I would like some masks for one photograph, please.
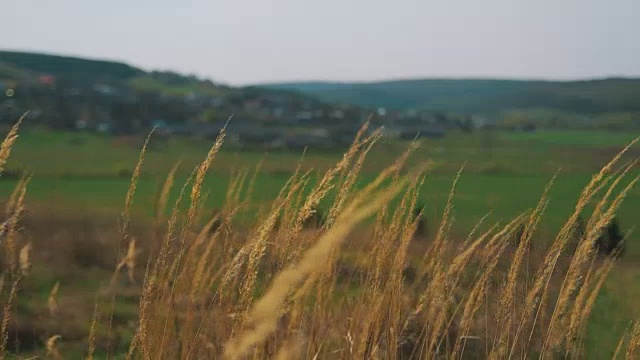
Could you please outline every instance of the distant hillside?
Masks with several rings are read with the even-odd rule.
[[[300,82],[259,85],[266,88],[296,90],[335,103],[349,103],[367,107],[384,107],[392,109],[414,108],[433,111],[459,111],[492,112],[508,108],[551,108],[567,111],[591,113],[614,111],[640,111],[640,79],[609,78],[609,79],[563,82],[514,80],[468,79],[437,79],[405,80],[365,83]]]
[[[0,51],[0,80],[18,80],[42,74],[52,75],[63,81],[69,80],[75,83],[83,83],[90,84],[100,82],[107,82],[130,87],[139,92],[154,92],[170,95],[182,96],[191,93],[198,93],[211,96],[220,96],[229,95],[242,97],[243,93],[254,93],[258,91],[264,94],[272,94],[276,96],[287,96],[298,101],[306,99],[315,100],[306,95],[296,91],[256,88],[249,87],[243,88],[236,88],[172,71],[146,71],[128,64],[120,62],[30,52]]]
[[[26,71],[38,73],[45,73],[58,76],[79,79],[84,79],[109,78],[119,80],[125,80],[144,73],[142,70],[123,63],[110,61],[98,60],[94,60],[64,56],[36,53],[0,51],[0,62]]]
[[[30,109],[30,123],[63,130],[78,129],[118,134],[145,133],[155,124],[163,124],[167,133],[200,136],[218,135],[218,126],[233,117],[235,131],[247,133],[260,132],[259,126],[267,126],[272,132],[278,129],[278,136],[289,134],[291,128],[303,128],[325,124],[348,134],[354,131],[352,126],[341,119],[353,119],[353,125],[365,116],[363,110],[353,106],[338,109],[314,97],[295,91],[263,88],[226,86],[194,75],[188,75],[168,70],[156,71],[146,71],[121,62],[87,59],[60,55],[20,52],[0,51],[0,124],[10,123]]]
[[[146,71],[128,64],[120,62],[30,52],[0,51],[0,80],[18,80],[43,74],[52,75],[61,80],[71,80],[75,82],[87,83],[108,82],[130,87],[136,91],[145,92],[155,92],[164,94],[181,96],[191,93],[198,93],[211,96],[219,96],[228,95],[241,97],[245,94],[250,97],[255,96],[257,92],[262,96],[284,96],[296,101],[308,100],[317,102],[317,100],[295,90],[246,87],[233,87],[213,82],[207,79],[200,79],[190,75],[186,75],[171,71]]]

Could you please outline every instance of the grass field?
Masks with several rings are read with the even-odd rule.
[[[7,202],[20,180],[15,174],[26,171],[32,175],[26,195],[25,232],[34,245],[33,271],[24,284],[31,293],[31,303],[25,299],[18,300],[17,329],[33,327],[40,338],[32,338],[16,330],[10,335],[25,338],[34,343],[44,343],[42,338],[63,332],[60,348],[74,358],[86,353],[93,302],[80,300],[104,289],[118,257],[113,246],[121,236],[118,229],[119,216],[125,207],[125,199],[144,138],[114,138],[78,133],[56,133],[40,130],[24,130],[15,144],[0,183],[0,198]],[[489,216],[479,231],[489,230],[490,225],[499,222],[504,225],[520,213],[535,208],[550,180],[559,172],[548,197],[548,205],[532,242],[534,256],[543,256],[540,249],[550,245],[573,211],[582,191],[594,174],[634,138],[634,134],[617,134],[572,131],[525,134],[455,134],[439,140],[427,140],[406,164],[409,168],[426,160],[432,161],[416,196],[417,204],[424,204],[429,237],[433,238],[442,221],[451,221],[451,239],[459,244],[483,216]],[[239,197],[250,196],[245,210],[234,216],[251,224],[257,215],[264,216],[299,164],[302,171],[311,171],[307,187],[300,190],[300,197],[309,196],[313,185],[342,158],[342,152],[324,153],[309,151],[303,156],[299,153],[226,150],[224,144],[202,184],[204,220],[215,209],[229,205],[228,189],[237,175],[247,171],[246,183],[260,163],[251,194],[244,188]],[[627,252],[611,273],[595,303],[584,344],[585,358],[611,358],[621,337],[632,321],[640,318],[640,308],[635,300],[640,296],[640,236],[634,231],[627,240]],[[145,157],[131,210],[131,234],[135,235],[145,254],[152,251],[155,205],[166,175],[177,162],[181,161],[168,202],[172,204],[178,197],[181,185],[206,156],[211,146],[211,141],[176,139],[168,142],[151,141]],[[115,328],[120,344],[112,338],[108,328],[97,327],[99,342],[107,340],[113,351],[124,350],[136,331],[135,323],[141,304],[135,291],[126,286],[114,306]],[[381,139],[367,156],[354,189],[360,190],[370,183],[406,149],[409,144]],[[640,189],[632,188],[617,212],[624,231],[633,230],[640,207]],[[66,324],[46,318],[50,289],[57,281],[61,282],[59,319],[67,319]],[[464,170],[457,186],[450,220],[442,217],[456,172],[464,165]],[[332,188],[319,207],[326,212],[332,206],[338,190]],[[365,226],[353,234],[353,243],[358,244],[369,236]],[[262,294],[270,278],[257,278],[256,295]],[[636,145],[624,156],[624,161],[637,158],[640,153]],[[344,258],[362,261],[356,250],[347,250]],[[635,166],[621,188],[639,172]],[[357,300],[359,288],[339,290],[346,294],[353,291]],[[42,351],[27,344],[25,353]],[[251,233],[256,228],[246,228],[238,233]],[[145,270],[139,267],[137,276],[142,279]],[[109,346],[98,343],[98,353]],[[65,255],[57,258],[54,250],[62,251]],[[36,326],[39,317],[48,319]],[[398,198],[391,204],[401,204]],[[393,186],[388,178],[385,184]]]
[[[552,191],[546,224],[551,232],[556,231],[573,208],[582,188],[588,183],[593,174],[634,138],[633,134],[615,134],[569,131],[563,133],[555,131],[547,133],[521,134],[498,134],[490,151],[486,148],[483,134],[467,135],[456,134],[441,140],[427,140],[410,163],[429,160],[434,163],[421,190],[420,199],[432,217],[437,217],[444,207],[449,189],[456,173],[464,165],[465,169],[458,186],[456,201],[456,221],[465,232],[490,210],[494,219],[506,219],[535,205],[546,185],[558,171],[558,178]],[[29,195],[30,201],[37,205],[66,207],[73,211],[77,208],[87,211],[96,210],[118,214],[122,209],[124,199],[143,139],[115,139],[87,134],[35,131],[22,134],[7,165],[10,173],[13,169],[24,169],[33,174]],[[223,147],[204,186],[210,207],[221,207],[232,175],[244,171],[252,172],[261,164],[251,202],[258,206],[272,201],[299,163],[305,171],[312,171],[316,176],[333,166],[342,156],[340,150],[330,154],[311,151],[305,154],[287,152],[225,151]],[[211,145],[211,141],[179,139],[169,143],[149,148],[137,190],[135,212],[140,216],[152,214],[153,205],[164,177],[177,162],[182,161],[176,177],[176,183],[184,183],[188,175],[205,155]],[[373,148],[362,170],[361,183],[369,182],[406,148],[407,143],[387,143],[383,141]],[[632,189],[620,211],[621,219],[628,219],[629,227],[634,224],[633,215],[640,206],[640,190]],[[0,195],[7,199],[18,179],[8,179],[0,182]],[[637,149],[631,149],[629,159],[640,153]],[[180,191],[176,187],[170,198],[175,199]]]
[[[620,146],[629,143],[638,136],[636,134],[620,131],[615,132],[597,131],[574,130],[572,131],[551,131],[527,133],[518,133],[504,134],[503,137],[511,140],[526,141],[530,141],[534,143],[539,143],[557,145],[570,145],[590,147],[609,146]]]

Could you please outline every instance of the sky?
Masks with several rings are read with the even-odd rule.
[[[230,1],[208,0],[117,0],[103,1],[71,0],[5,0],[0,11],[0,49],[33,51],[118,60],[149,70],[171,70],[195,75],[231,85],[310,80],[335,81],[370,81],[403,78],[445,77],[466,78],[516,78],[564,80],[614,76],[640,77],[640,0],[415,0],[240,0]]]

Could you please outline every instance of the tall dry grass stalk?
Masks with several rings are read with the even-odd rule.
[[[609,274],[612,270],[616,260],[612,258],[606,260],[606,263],[597,270],[592,281],[593,286],[584,286],[585,289],[589,288],[589,290],[584,292],[586,300],[577,302],[574,306],[574,312],[572,313],[570,326],[566,335],[567,339],[572,340],[567,345],[565,356],[571,355],[575,358],[579,358],[585,355],[582,352],[586,336],[586,331],[587,321],[590,316],[596,300]]]
[[[32,248],[32,244],[30,243],[25,244],[20,251],[19,258],[19,263],[20,271],[22,274],[22,276],[27,276],[31,267],[30,255]]]
[[[23,191],[26,187],[31,178],[30,174],[21,177],[18,183],[12,192],[10,197],[6,204],[5,211],[6,217],[9,218],[17,211],[16,206],[17,202]]]
[[[276,330],[279,311],[289,293],[296,286],[307,276],[321,268],[333,248],[341,243],[355,224],[373,214],[377,208],[392,198],[402,187],[406,183],[406,179],[397,183],[379,194],[373,193],[373,188],[366,189],[369,200],[366,205],[361,201],[354,200],[345,210],[342,216],[338,218],[334,226],[319,240],[317,244],[306,252],[298,264],[291,268],[283,270],[274,280],[270,288],[264,296],[256,302],[250,314],[250,318],[254,324],[254,328],[235,339],[230,340],[225,349],[225,356],[229,358],[236,358],[241,357],[248,353],[250,349],[264,339],[272,332]]]
[[[54,335],[50,337],[49,337],[46,342],[46,348],[47,356],[52,359],[61,359],[63,358],[60,353],[57,346],[58,341],[62,338],[61,335]]]
[[[451,214],[453,207],[453,201],[455,194],[455,189],[458,182],[464,169],[464,165],[458,172],[453,182],[442,217],[442,219],[432,246],[430,246],[423,257],[423,261],[428,261],[428,262],[421,277],[423,277],[427,274],[435,274],[435,268],[439,266],[442,259],[442,256],[446,239],[451,223]]]
[[[30,265],[29,258],[30,243],[23,246],[19,254],[17,254],[18,242],[18,224],[25,208],[25,198],[29,182],[32,177],[26,176],[19,181],[12,195],[13,200],[10,206],[11,212],[8,220],[4,224],[2,246],[6,261],[3,265],[6,267],[2,269],[3,283],[5,274],[9,274],[11,283],[11,286],[8,297],[4,300],[2,322],[0,332],[1,339],[0,346],[0,359],[5,359],[9,336],[9,324],[11,320],[11,310],[14,307],[20,284]],[[2,145],[0,151],[0,163],[4,165],[10,152],[12,146],[16,140],[18,127],[22,120],[27,115],[25,114],[12,129]]]
[[[499,333],[497,341],[493,345],[493,349],[490,358],[503,358],[507,351],[507,345],[509,342],[509,336],[515,332],[512,326],[514,319],[516,315],[514,309],[517,287],[521,270],[526,256],[530,249],[532,237],[540,221],[548,203],[549,192],[557,176],[557,172],[545,189],[538,204],[531,214],[522,234],[518,240],[518,245],[509,269],[506,282],[501,291],[501,297],[498,312],[497,325],[499,329],[505,329]]]
[[[26,111],[12,127],[8,133],[0,146],[0,175],[4,171],[6,163],[11,153],[11,150],[14,144],[18,137],[18,132],[19,128],[23,121],[27,117],[28,113]]]
[[[113,314],[115,310],[116,300],[116,291],[117,283],[120,272],[125,266],[129,269],[129,280],[133,282],[132,269],[129,265],[135,264],[134,260],[130,257],[132,248],[135,253],[135,242],[130,239],[128,232],[131,219],[131,212],[138,181],[140,176],[145,156],[149,142],[156,129],[155,126],[147,136],[140,151],[138,160],[131,177],[129,188],[126,195],[124,208],[121,217],[121,224],[120,226],[121,238],[118,244],[117,259],[114,272],[111,279],[110,288],[112,292],[110,308],[110,313],[108,325],[108,337],[111,338],[112,327],[113,323]],[[122,250],[126,245],[127,252],[123,254]]]
[[[481,305],[483,297],[487,294],[488,289],[488,284],[502,254],[505,250],[508,244],[509,238],[514,232],[522,218],[517,218],[508,224],[490,240],[487,247],[486,260],[485,266],[479,270],[479,278],[468,296],[460,322],[460,333],[456,339],[452,353],[452,358],[456,358],[460,356],[466,343],[465,339],[469,335],[474,317]],[[513,261],[519,261],[516,257]],[[503,306],[503,303],[498,306]]]
[[[87,353],[86,360],[93,360],[96,348],[96,335],[98,323],[98,304],[95,304],[88,335],[88,349]]]
[[[199,199],[201,195],[202,185],[212,163],[223,144],[226,133],[226,124],[221,130],[213,145],[209,151],[204,161],[198,166],[191,192],[191,203],[188,211],[186,223],[184,227],[187,229],[190,227],[193,220],[195,218],[199,203]]]
[[[579,215],[582,213],[587,205],[602,187],[603,180],[606,180],[606,176],[611,173],[614,166],[638,139],[635,139],[618,154],[597,173],[583,190],[573,213],[557,234],[555,240],[551,245],[543,261],[540,265],[535,275],[533,286],[528,290],[524,306],[524,310],[518,322],[518,326],[513,339],[509,357],[513,356],[519,343],[519,339],[525,329],[526,326],[530,325],[529,335],[525,342],[525,347],[528,347],[533,337],[536,322],[542,309],[540,305],[542,301],[546,296],[552,274],[554,273],[557,264],[567,244],[571,239],[573,231]],[[586,244],[584,250],[589,246]],[[551,327],[555,329],[556,324]],[[580,243],[584,245],[584,241]],[[567,294],[566,290],[563,294]]]
[[[125,268],[127,269],[128,278],[131,283],[135,283],[134,273],[136,265],[136,259],[138,252],[136,245],[136,238],[130,238],[129,245],[127,251],[125,255],[118,264],[116,268],[116,272],[118,272]]]
[[[615,188],[636,163],[632,163],[614,181],[596,207],[588,225],[588,229],[586,237],[579,245],[573,257],[566,273],[564,282],[554,308],[548,333],[545,347],[555,348],[561,345],[562,341],[571,341],[565,335],[573,333],[565,330],[570,327],[570,307],[578,306],[578,309],[582,309],[581,303],[576,303],[575,298],[581,299],[578,289],[585,288],[582,275],[587,271],[585,267],[594,254],[595,243],[605,227],[612,219],[625,196],[638,181],[638,177],[632,180],[614,199],[606,210],[604,208]],[[549,344],[549,340],[554,342]]]
[[[202,187],[205,177],[214,159],[222,146],[226,131],[226,124],[221,131],[205,159],[196,169],[185,185],[177,201],[168,224],[167,236],[160,250],[158,261],[151,264],[151,271],[145,274],[145,282],[140,302],[140,326],[137,339],[140,344],[140,348],[145,359],[150,356],[152,346],[149,341],[150,337],[148,330],[152,321],[148,316],[156,301],[173,301],[179,275],[184,272],[179,268],[191,269],[192,263],[187,255],[189,250],[186,240],[200,206]],[[193,183],[191,187],[190,203],[180,236],[181,241],[178,249],[174,249],[175,255],[172,259],[168,259],[172,254],[171,244],[178,218],[178,210],[188,183],[193,177]],[[163,350],[170,319],[172,315],[170,311],[163,320],[164,324],[158,348]],[[157,299],[152,294],[157,291],[158,286],[163,286],[167,293],[161,294]],[[201,232],[202,237],[206,232]]]
[[[3,307],[3,317],[1,327],[1,334],[2,338],[0,344],[0,359],[4,360],[6,357],[6,351],[8,343],[9,337],[9,324],[11,317],[11,310],[14,305],[15,299],[17,295],[18,288],[21,278],[18,274],[15,278],[12,284],[8,299],[6,301]]]
[[[18,271],[22,254],[18,252],[18,225],[25,208],[25,199],[28,185],[31,179],[31,176],[26,176],[20,180],[14,191],[16,195],[15,203],[13,204],[11,216],[5,222],[3,231],[5,236],[2,240],[5,246],[5,251],[6,261],[9,266],[9,271],[14,272]]]
[[[200,206],[202,187],[205,177],[215,157],[221,148],[225,135],[225,128],[223,128],[203,162],[197,167],[184,185],[168,221],[167,233],[159,251],[156,261],[152,262],[145,275],[142,295],[140,301],[140,324],[136,338],[139,349],[146,359],[158,350],[162,353],[166,341],[171,319],[174,315],[170,307],[165,316],[154,319],[150,317],[155,307],[175,301],[175,293],[181,294],[180,275],[192,271],[194,262],[198,262],[196,258],[187,256],[194,249],[186,242]],[[178,244],[173,244],[174,236],[178,234],[179,210],[180,205],[192,179],[190,198],[191,202],[179,236],[180,240]],[[164,208],[162,194],[168,193],[173,181],[166,181],[162,192],[158,208]],[[204,238],[208,232],[203,229],[197,238]],[[190,277],[189,283],[200,283],[200,279],[196,278],[194,282]],[[153,329],[159,333],[150,334],[148,329]],[[203,242],[195,239],[197,244]],[[208,225],[212,225],[213,219]]]
[[[162,186],[156,208],[156,226],[159,226],[165,219],[165,212],[167,208],[168,199],[175,180],[175,176],[183,160],[179,160],[171,169],[168,174]]]
[[[128,235],[132,204],[149,140],[145,141],[126,196],[119,256],[110,288],[113,292],[107,326],[106,349],[99,338],[99,303],[95,307],[89,331],[88,360],[104,350],[109,358],[119,355],[111,344],[116,294],[122,285],[113,279],[126,268],[128,277],[127,290],[139,288],[139,318],[126,355],[130,359],[274,358],[347,359],[421,359],[482,357],[493,359],[561,356],[574,359],[585,358],[587,323],[599,293],[616,263],[615,258],[596,258],[593,244],[638,179],[627,181],[636,163],[616,169],[628,146],[598,173],[583,190],[572,213],[545,250],[537,232],[548,204],[554,175],[533,210],[488,225],[489,214],[478,221],[465,238],[457,239],[458,230],[453,232],[455,192],[464,167],[456,174],[435,234],[424,237],[415,235],[421,218],[412,211],[421,200],[421,189],[430,183],[425,174],[431,163],[407,170],[410,156],[419,149],[415,141],[396,161],[363,186],[357,186],[366,158],[381,138],[380,130],[368,132],[368,121],[337,164],[315,178],[313,171],[302,171],[302,159],[273,202],[257,211],[250,198],[259,188],[257,173],[234,169],[221,209],[213,211],[206,206],[205,178],[222,146],[225,135],[224,128],[205,157],[184,184],[168,218],[165,213],[179,163],[171,169],[159,193],[153,221],[159,246],[153,247]],[[29,243],[21,239],[17,231],[29,178],[21,179],[6,209],[10,217],[2,247],[7,260],[5,272],[12,286],[4,292],[0,358],[6,358],[12,309],[16,303],[21,282],[31,264]],[[637,323],[615,351],[632,359],[640,345],[640,327]],[[594,205],[583,236],[576,239],[577,220]],[[324,207],[327,211],[326,222],[311,228],[306,222]],[[51,315],[56,314],[59,283],[55,284],[47,301]],[[61,356],[54,335],[43,345],[50,356]],[[17,127],[0,152],[0,162],[17,135]],[[528,273],[527,259],[540,259],[535,272]]]
[[[133,171],[131,179],[129,188],[125,200],[125,204],[122,216],[121,233],[122,231],[123,240],[127,241],[127,236],[128,228],[131,216],[131,211],[137,186],[138,179],[139,179],[142,167],[149,142],[156,128],[153,128],[145,140],[140,152],[138,161]]]
[[[634,325],[630,335],[629,343],[626,354],[626,359],[635,359],[638,354],[640,347],[640,321],[636,321]]]

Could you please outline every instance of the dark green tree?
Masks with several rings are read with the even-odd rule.
[[[596,241],[596,250],[600,255],[609,256],[615,255],[616,256],[622,256],[625,250],[624,245],[624,235],[622,231],[618,220],[615,216],[608,225],[604,228],[602,233]]]

